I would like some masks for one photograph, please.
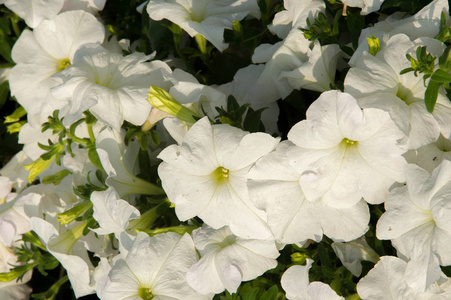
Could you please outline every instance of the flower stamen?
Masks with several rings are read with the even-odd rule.
[[[218,183],[229,178],[229,170],[221,166],[220,166],[212,173],[214,178],[216,179]]]
[[[151,288],[140,287],[138,294],[141,299],[146,300],[151,300],[155,297],[154,296],[152,292]]]

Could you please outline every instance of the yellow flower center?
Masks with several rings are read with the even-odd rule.
[[[357,143],[357,141],[352,140],[345,138],[342,140],[342,143],[344,143],[348,145],[349,146],[356,145]]]
[[[65,69],[71,65],[71,64],[69,59],[65,58],[66,59],[62,59],[57,62],[57,72],[59,72]]]
[[[150,288],[141,287],[139,290],[138,294],[141,299],[146,300],[150,300],[154,299],[154,296]]]
[[[223,181],[228,179],[229,177],[229,170],[221,166],[211,173],[218,183],[219,183]]]

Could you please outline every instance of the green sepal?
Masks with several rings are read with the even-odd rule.
[[[0,273],[0,282],[9,282],[13,280],[18,278],[20,279],[21,278],[29,271],[35,266],[39,264],[39,262],[34,262],[32,263],[14,267],[11,271],[2,273]]]
[[[159,134],[156,131],[152,130],[150,132],[150,137],[154,146],[159,146],[160,142],[161,142]]]
[[[439,60],[439,68],[445,71],[446,72],[450,72],[451,70],[451,46],[448,46],[440,57]]]
[[[451,41],[451,34],[450,29],[447,25],[446,18],[447,20],[446,15],[444,11],[442,11],[440,21],[440,30],[438,35],[434,37],[436,38],[435,39],[439,40],[445,43],[450,43]]]
[[[166,197],[166,201],[165,201],[143,213],[139,219],[135,219],[130,221],[127,230],[132,231],[140,231],[147,230],[155,221],[159,216],[164,215],[166,211],[169,207],[170,206],[170,202],[169,202]]]
[[[30,231],[23,234],[22,235],[22,240],[25,242],[31,243],[32,244],[39,248],[40,248],[45,251],[47,251],[46,247],[41,240],[37,234],[33,231]]]
[[[54,185],[58,185],[66,176],[72,173],[68,170],[64,169],[52,175],[46,176],[43,178],[41,182],[44,184],[49,184],[53,183]]]
[[[58,222],[62,225],[66,225],[76,220],[76,218],[89,209],[92,208],[93,205],[91,201],[86,201],[86,200],[76,205],[70,209],[62,213],[58,214],[57,213],[57,218]]]

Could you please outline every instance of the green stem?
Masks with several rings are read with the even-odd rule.
[[[67,132],[68,136],[74,141],[72,142],[75,142],[86,147],[91,143],[85,139],[79,138],[74,135],[73,135],[69,132]]]
[[[93,127],[92,125],[88,125],[88,131],[90,139],[92,144],[95,144],[95,137],[93,131]]]

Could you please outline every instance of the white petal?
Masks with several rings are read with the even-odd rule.
[[[124,231],[127,227],[130,220],[139,218],[140,214],[138,210],[127,202],[120,199],[114,189],[110,188],[103,192],[93,192],[90,199],[93,204],[93,209],[94,211],[93,216],[99,224],[100,228],[92,230],[99,234],[105,234],[114,233],[118,234]]]
[[[281,280],[281,284],[286,293],[286,297],[291,300],[308,300],[307,288],[309,283],[309,278],[308,273],[314,260],[307,259],[306,266],[302,266],[296,265],[291,267],[286,270],[282,276]]]

